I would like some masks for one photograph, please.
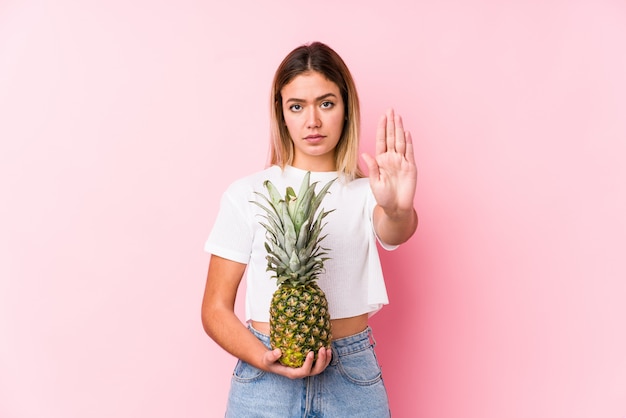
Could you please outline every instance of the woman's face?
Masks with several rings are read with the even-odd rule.
[[[299,168],[312,171],[336,171],[334,150],[341,137],[344,123],[344,104],[338,86],[318,72],[312,71],[297,76],[289,83],[284,86],[281,91],[284,120],[294,145],[295,152],[293,166]]]

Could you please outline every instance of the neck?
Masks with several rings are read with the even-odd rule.
[[[315,172],[332,172],[337,171],[336,167],[336,163],[334,158],[326,158],[322,159],[318,158],[314,159],[305,159],[295,157],[291,165],[296,168],[308,171]]]

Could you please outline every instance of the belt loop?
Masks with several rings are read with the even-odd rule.
[[[376,346],[376,342],[373,336],[373,334],[372,329],[368,327],[368,334],[369,342],[372,347],[374,347]]]
[[[333,366],[337,365],[337,364],[339,360],[339,355],[335,347],[331,346],[331,354],[332,352],[331,362],[328,364]]]

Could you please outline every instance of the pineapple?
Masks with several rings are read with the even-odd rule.
[[[310,172],[306,172],[298,196],[291,187],[287,187],[284,199],[273,184],[268,180],[263,183],[268,192],[268,196],[256,192],[261,198],[262,203],[252,201],[266,212],[263,217],[268,221],[259,223],[266,229],[267,270],[275,274],[271,277],[277,279],[278,288],[273,295],[270,307],[270,342],[273,349],[278,348],[283,352],[279,361],[286,366],[297,368],[302,366],[309,351],[313,351],[316,360],[320,347],[330,347],[331,339],[330,319],[326,297],[316,282],[318,274],[322,272],[328,249],[321,247],[320,243],[327,235],[319,235],[324,227],[323,220],[331,211],[318,210],[322,200],[335,179],[330,181],[316,195],[315,190],[317,182],[310,184]]]

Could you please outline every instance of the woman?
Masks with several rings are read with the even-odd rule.
[[[365,178],[358,166],[359,104],[354,82],[343,60],[328,46],[318,42],[296,48],[281,63],[274,77],[271,98],[271,124],[270,165],[267,169],[234,182],[223,195],[219,213],[205,247],[211,256],[202,308],[203,325],[208,335],[227,351],[239,359],[232,378],[226,417],[389,417],[387,396],[374,351],[374,340],[367,319],[388,302],[375,240],[388,250],[410,239],[417,226],[417,216],[413,206],[416,182],[416,172],[411,135],[404,131],[401,118],[390,109],[381,117],[376,133],[376,156],[362,155],[369,169],[370,179]],[[338,177],[323,202],[325,210],[334,209],[326,225],[324,246],[331,249],[330,259],[318,281],[327,296],[331,318],[333,340],[331,348],[320,348],[316,362],[310,352],[301,368],[290,368],[280,364],[281,350],[271,350],[269,343],[269,305],[276,283],[266,271],[265,230],[259,223],[258,208],[250,203],[256,192],[263,193],[263,181],[270,180],[280,191],[291,185],[297,190],[306,172],[311,172],[311,180],[324,183]],[[234,313],[235,296],[245,271],[247,282],[246,305],[247,328]]]

